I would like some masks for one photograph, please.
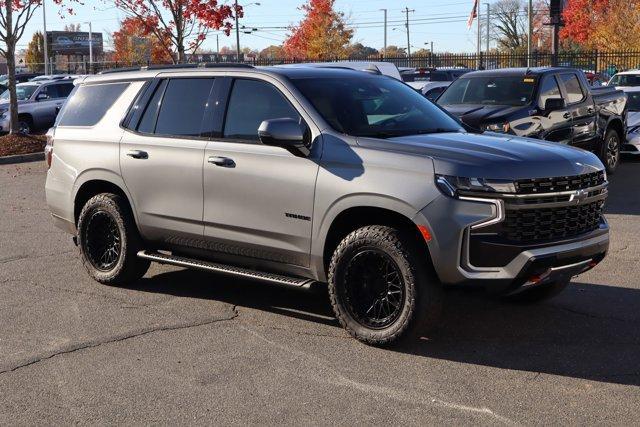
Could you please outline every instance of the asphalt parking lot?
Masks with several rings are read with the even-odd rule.
[[[608,258],[594,270],[575,279],[570,288],[554,300],[535,306],[511,305],[474,292],[456,289],[447,292],[447,308],[439,331],[407,347],[392,350],[367,347],[348,337],[333,317],[326,294],[243,281],[156,264],[135,288],[104,287],[87,278],[70,237],[54,228],[44,202],[45,164],[0,165],[0,420],[6,425],[69,423],[92,424],[174,423],[259,424],[414,424],[437,423],[520,424],[596,423],[630,425],[640,422],[640,162],[625,162],[612,180],[607,210],[612,232],[612,244]]]

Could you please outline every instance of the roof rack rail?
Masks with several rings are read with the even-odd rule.
[[[207,63],[177,64],[155,65],[136,67],[131,67],[117,68],[108,70],[104,70],[97,74],[110,74],[115,73],[136,71],[155,70],[185,69],[204,68],[248,68],[252,69],[254,68],[251,64],[226,62],[220,63],[211,62]]]
[[[247,68],[251,69],[255,68],[255,67],[249,64],[244,63],[222,62],[208,62],[203,64],[202,63],[202,67],[207,68]]]

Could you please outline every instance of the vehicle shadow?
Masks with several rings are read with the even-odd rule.
[[[535,305],[520,305],[489,297],[482,292],[459,289],[448,290],[441,326],[429,336],[389,350],[425,357],[498,368],[531,372],[533,378],[540,373],[619,384],[640,385],[640,316],[637,309],[640,305],[640,290],[574,282],[556,299]],[[137,289],[144,292],[163,293],[179,297],[199,298],[213,300],[331,326],[340,327],[331,310],[326,290],[323,286],[313,291],[278,286],[190,270],[177,270],[142,279]]]
[[[609,178],[609,193],[605,208],[605,214],[640,215],[640,198],[636,197],[630,197],[630,194],[637,193],[639,187],[638,180],[640,177],[640,159],[629,156],[629,158],[625,157],[623,162],[619,167],[615,174]]]

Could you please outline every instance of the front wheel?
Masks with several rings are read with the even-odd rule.
[[[605,165],[607,174],[612,175],[618,167],[620,160],[620,148],[621,146],[620,137],[615,129],[611,129],[606,132],[600,155],[601,160]]]
[[[343,239],[334,252],[329,269],[329,295],[336,317],[344,328],[356,339],[371,345],[386,345],[404,338],[414,338],[434,327],[441,311],[443,297],[441,285],[430,268],[427,253],[421,253],[412,236],[387,226],[366,226],[351,233]]]
[[[131,210],[123,197],[114,194],[104,193],[92,197],[84,206],[80,214],[78,224],[78,240],[83,263],[90,276],[95,280],[103,284],[122,285],[128,285],[140,279],[146,272],[150,266],[150,262],[137,257],[137,252],[143,249]]]

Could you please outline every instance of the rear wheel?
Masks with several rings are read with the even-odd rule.
[[[78,238],[83,264],[92,278],[103,284],[128,285],[140,279],[149,268],[150,262],[137,257],[137,253],[143,248],[130,208],[124,199],[119,195],[104,193],[92,197],[85,205],[80,214],[78,224]]]
[[[443,297],[441,285],[429,267],[426,253],[420,253],[411,236],[386,226],[367,226],[354,231],[344,238],[333,254],[329,270],[329,294],[335,314],[342,326],[354,337],[363,342],[374,345],[384,345],[406,338],[414,338],[427,331],[436,324],[441,310]]]
[[[607,174],[613,174],[617,168],[620,161],[620,152],[621,142],[617,130],[611,129],[606,133],[603,145],[601,150],[600,157],[606,168]]]
[[[21,134],[28,135],[32,133],[33,125],[32,120],[28,117],[20,116],[18,122],[18,129]]]
[[[505,298],[510,301],[520,303],[529,304],[541,302],[553,298],[564,290],[570,282],[570,279],[565,279],[547,284],[536,286]]]

